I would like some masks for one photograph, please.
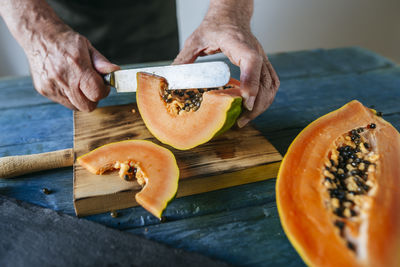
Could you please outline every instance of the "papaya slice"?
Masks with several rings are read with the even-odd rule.
[[[241,106],[242,100],[239,89],[240,84],[237,80],[231,79],[230,83],[221,90],[207,89],[177,90],[168,90],[168,84],[165,78],[146,73],[137,73],[137,80],[138,85],[136,95],[138,108],[142,118],[146,126],[149,130],[158,140],[175,148],[182,150],[193,148],[210,140],[214,137],[224,132],[233,126],[241,112]]]
[[[311,266],[400,266],[400,134],[392,125],[379,116],[379,113],[365,107],[359,101],[352,101],[341,108],[322,117],[313,122],[298,135],[290,146],[281,164],[276,185],[277,206],[284,231],[297,251],[306,263]]]
[[[89,171],[94,174],[100,175],[105,172],[119,169],[120,177],[126,180],[132,180],[136,178],[139,184],[143,186],[142,190],[135,195],[136,202],[155,216],[161,218],[162,213],[168,204],[175,196],[178,188],[179,172],[176,160],[172,152],[167,149],[146,140],[127,140],[108,144],[100,147],[78,158],[77,162]]]

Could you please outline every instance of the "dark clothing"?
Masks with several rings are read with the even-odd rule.
[[[63,21],[73,29],[89,39],[93,46],[112,62],[118,64],[124,64],[165,60],[170,60],[176,57],[179,50],[179,45],[176,12],[176,5],[175,0],[60,0],[47,0],[47,1]]]

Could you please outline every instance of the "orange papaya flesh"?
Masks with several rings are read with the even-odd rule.
[[[352,101],[343,107],[320,118],[313,122],[298,135],[290,146],[281,164],[276,185],[277,205],[282,225],[287,236],[304,261],[311,266],[400,266],[400,134],[393,126],[382,118],[373,110],[367,108],[357,101]]]
[[[179,178],[179,170],[174,155],[167,149],[146,140],[127,140],[108,144],[100,147],[78,158],[77,162],[82,166],[92,173],[99,175],[107,171],[120,170],[120,175],[127,180],[131,180],[135,177],[143,187],[141,191],[135,195],[137,203],[154,215],[159,218],[169,202],[175,197],[177,191]]]
[[[233,126],[241,112],[241,108],[242,100],[239,89],[240,85],[239,81],[231,79],[230,83],[221,90],[205,89],[177,90],[168,90],[168,84],[165,78],[145,73],[137,73],[137,80],[138,85],[136,95],[138,108],[142,118],[146,126],[149,130],[158,140],[175,148],[183,150],[193,148],[210,140],[214,137],[224,132]]]

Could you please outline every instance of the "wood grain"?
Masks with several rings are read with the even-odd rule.
[[[276,177],[281,157],[278,151],[256,130],[250,126],[239,129],[233,129],[209,142],[193,149],[184,151],[177,150],[167,146],[176,156],[180,172],[180,182],[177,197],[185,196],[263,180]],[[150,133],[146,128],[138,112],[132,113],[138,109],[134,103],[129,105],[115,106],[100,108],[91,113],[74,112],[74,151],[78,157],[102,145],[113,142],[130,139],[147,139],[160,144]],[[118,209],[130,207],[137,205],[133,196],[142,188],[135,182],[127,182],[118,177],[117,172],[112,172],[101,175],[93,175],[79,165],[74,165],[74,206],[77,215],[82,216]]]

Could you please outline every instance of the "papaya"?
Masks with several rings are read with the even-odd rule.
[[[136,202],[159,219],[162,213],[170,201],[175,197],[178,187],[179,175],[179,171],[176,160],[172,152],[167,149],[146,140],[128,140],[107,144],[95,149],[77,159],[79,164],[90,172],[94,174],[100,175],[107,171],[119,170],[119,176],[128,181],[136,180],[143,187],[141,191],[135,195]]]
[[[225,86],[221,88],[202,89],[168,90],[168,83],[165,78],[147,73],[137,73],[137,87],[136,98],[139,111],[144,122],[149,131],[161,142],[177,149],[184,150],[192,148],[209,141],[214,137],[224,132],[233,126],[241,112],[241,108],[242,100],[239,89],[240,85],[239,81],[233,79]]]
[[[277,206],[282,226],[289,240],[308,266],[400,266],[400,134],[392,125],[384,120],[379,113],[364,106],[354,99],[343,107],[314,121],[297,136],[290,146],[280,166],[276,186]]]

